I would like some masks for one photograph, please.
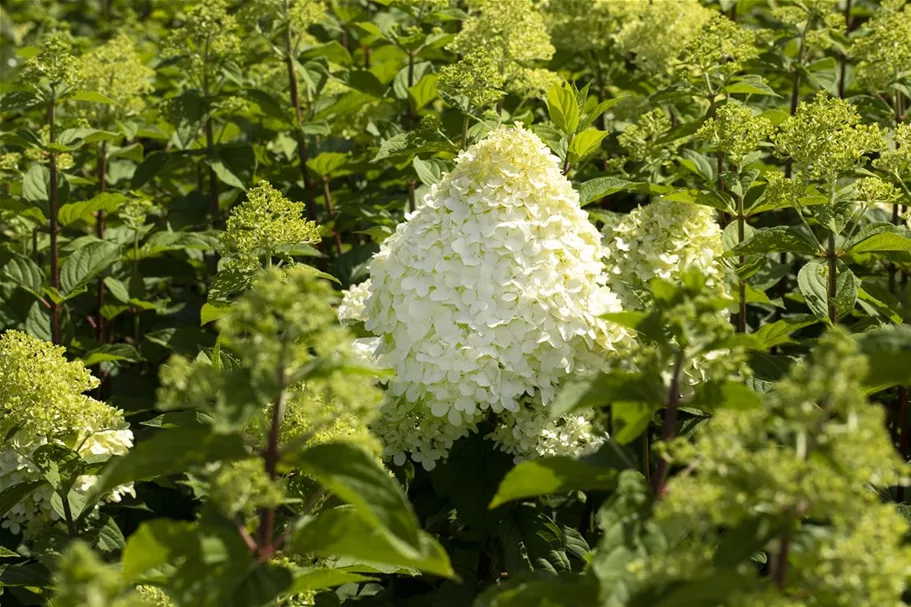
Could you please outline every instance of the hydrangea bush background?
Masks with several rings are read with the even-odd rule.
[[[8,0],[0,12],[0,604],[70,607],[180,606],[629,607],[657,605],[855,607],[911,604],[908,487],[911,455],[911,214],[911,4],[906,0],[250,0]]]

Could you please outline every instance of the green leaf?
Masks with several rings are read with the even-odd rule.
[[[23,176],[22,195],[26,201],[34,203],[40,203],[49,201],[49,187],[50,177],[48,169],[44,166],[40,164],[33,164]]]
[[[579,107],[574,93],[568,86],[562,85],[554,85],[547,93],[546,99],[549,115],[551,120],[561,131],[567,135],[574,134],[579,124]]]
[[[42,101],[34,94],[27,91],[12,91],[0,97],[0,112],[9,112],[22,109],[26,109],[35,106]]]
[[[738,244],[725,253],[724,257],[781,252],[801,253],[811,255],[819,253],[818,246],[801,231],[790,227],[774,227],[757,230],[750,238]]]
[[[858,287],[858,302],[872,317],[878,314],[897,324],[901,324],[903,320],[901,312],[902,304],[894,295],[885,288],[878,285],[868,280],[863,280],[862,287]]]
[[[58,215],[58,223],[63,226],[68,226],[78,221],[88,219],[96,212],[101,211],[108,213],[116,211],[127,200],[123,194],[105,192],[97,195],[90,200],[79,202],[69,203],[60,207]]]
[[[226,314],[230,309],[230,305],[215,301],[211,302],[206,302],[202,307],[200,311],[200,324],[205,325],[214,321]]]
[[[333,275],[306,264],[298,263],[294,265],[295,270],[316,277],[325,279],[340,285],[342,284],[340,280]]]
[[[228,185],[246,191],[246,187],[243,182],[225,163],[222,159],[217,158],[205,161],[212,168],[219,180]]]
[[[498,525],[497,534],[504,547],[504,568],[510,576],[536,571],[544,571],[554,574],[568,573],[571,569],[571,563],[566,552],[566,537],[559,526],[548,516],[530,504],[521,504],[514,508],[508,509]]]
[[[136,169],[131,179],[130,187],[133,189],[138,189],[156,177],[169,163],[170,157],[167,153],[159,151],[155,151],[146,156]]]
[[[2,546],[0,546],[0,559],[11,558],[24,558],[17,553]]]
[[[628,372],[613,372],[611,373],[577,377],[564,383],[551,406],[551,417],[558,417],[579,410],[608,405],[616,401],[643,402],[653,406],[660,406],[664,401],[664,387],[660,377],[652,373]]]
[[[45,278],[42,271],[30,258],[14,253],[3,267],[3,276],[30,293],[39,298],[45,285]]]
[[[302,62],[319,57],[324,57],[331,62],[341,65],[350,65],[352,62],[352,58],[348,50],[337,41],[334,40],[328,43],[311,46],[300,55],[299,60]]]
[[[473,603],[474,607],[579,607],[599,604],[598,599],[598,587],[596,578],[591,575],[567,574],[555,576],[542,573],[512,577],[485,590]]]
[[[33,480],[14,484],[0,491],[0,517],[3,517],[12,508],[21,501],[29,496],[40,487],[47,483],[43,480]]]
[[[680,163],[686,168],[697,175],[701,176],[705,181],[711,183],[715,181],[717,177],[716,172],[716,167],[712,160],[707,156],[689,149],[682,150],[682,158],[679,159]]]
[[[400,542],[391,541],[390,535],[370,524],[352,506],[343,506],[324,511],[318,517],[306,521],[293,535],[291,543],[296,552],[327,557],[335,556],[350,557],[371,563],[409,568],[449,578],[455,576],[448,557],[442,547],[427,532],[419,532],[420,549],[416,551],[406,547]]]
[[[128,344],[105,344],[86,353],[83,357],[84,366],[92,366],[107,361],[117,361],[138,362],[144,360],[136,348]]]
[[[577,158],[582,159],[598,150],[603,139],[607,136],[607,132],[592,128],[581,132],[574,136],[569,146],[569,152]]]
[[[558,456],[521,462],[506,475],[488,508],[492,509],[511,501],[556,493],[565,493],[577,490],[608,490],[616,484],[616,470],[595,465],[565,456]]]
[[[808,306],[815,315],[825,322],[829,323],[828,310],[829,295],[828,290],[828,263],[824,260],[814,260],[802,267],[798,274],[798,287]],[[832,302],[838,315],[842,316],[850,312],[855,306],[857,295],[857,280],[852,271],[841,263],[836,280],[836,292]]]
[[[292,595],[331,588],[343,584],[367,582],[377,580],[359,573],[342,569],[320,568],[307,568],[295,572],[293,582],[287,593]]]
[[[584,206],[601,198],[623,190],[632,183],[630,181],[614,177],[603,177],[590,180],[583,183],[578,188],[581,206]]]
[[[431,186],[439,182],[441,178],[442,172],[439,164],[432,159],[426,160],[422,160],[416,155],[412,162],[414,168],[419,178],[424,185]]]
[[[911,367],[908,363],[911,358],[911,327],[905,326],[891,326],[869,331],[857,337],[860,351],[868,358],[868,373],[864,381],[866,385],[875,387],[880,390],[897,385],[911,385]]]
[[[721,91],[729,93],[781,97],[772,88],[768,86],[763,78],[757,75],[749,75],[738,78],[736,82],[724,87]]]
[[[195,467],[217,461],[234,461],[246,457],[247,453],[243,438],[234,434],[227,435],[215,434],[210,427],[192,428],[161,431],[149,439],[137,443],[126,455],[112,458],[90,494],[90,503],[120,486],[132,482],[183,473]]]
[[[809,315],[801,315],[789,318],[784,318],[761,327],[751,335],[759,342],[761,349],[767,350],[777,346],[796,343],[789,335],[800,329],[818,323],[817,319]]]
[[[382,99],[385,95],[387,87],[379,80],[375,74],[367,70],[353,70],[348,73],[346,83],[350,88],[367,94],[378,99]]]
[[[82,90],[78,90],[72,94],[70,98],[75,101],[84,101],[94,103],[100,103],[106,105],[114,106],[118,105],[117,103],[108,97],[96,91]]]
[[[218,607],[246,607],[276,605],[279,597],[287,592],[293,582],[292,572],[287,568],[272,562],[259,564],[245,575],[237,588],[232,591],[226,601],[222,602]]]
[[[415,550],[419,549],[419,526],[415,515],[402,489],[377,462],[374,456],[353,445],[345,443],[326,443],[287,455],[281,462],[305,473],[334,493],[342,500],[352,504],[372,526],[385,528],[396,538]]]
[[[321,177],[331,176],[335,171],[343,166],[347,161],[347,154],[336,152],[323,152],[315,157],[307,161],[307,166]]]
[[[127,286],[121,281],[111,276],[109,276],[103,279],[104,284],[114,298],[123,303],[128,304],[131,299]]]
[[[852,240],[844,254],[852,254],[872,252],[907,251],[911,251],[911,237],[905,234],[893,232],[888,232],[884,231],[866,237],[860,240]]]
[[[114,243],[102,241],[95,241],[73,252],[63,263],[60,269],[60,291],[65,295],[70,295],[79,288],[84,286],[119,259],[120,255],[120,247]]]
[[[419,110],[438,97],[437,90],[437,82],[439,78],[436,74],[427,73],[415,85],[408,89],[408,94],[414,105],[414,110]]]

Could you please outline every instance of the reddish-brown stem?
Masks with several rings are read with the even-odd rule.
[[[265,470],[271,481],[275,481],[277,477],[277,470],[279,458],[279,439],[280,429],[287,402],[287,380],[284,362],[285,347],[283,343],[281,354],[279,358],[279,393],[272,410],[271,424],[267,441],[267,447],[263,457]],[[260,522],[258,547],[260,559],[268,559],[276,550],[274,542],[275,508],[262,508],[260,512]]]
[[[911,428],[909,428],[909,392],[907,387],[903,386],[898,388],[898,401],[899,409],[898,420],[900,443],[899,441],[900,452],[906,461],[911,457]],[[905,496],[905,487],[900,485],[898,489],[897,497],[899,502],[904,502]]]
[[[793,525],[790,521],[781,538],[779,550],[770,564],[772,579],[779,591],[783,591],[786,585],[787,579],[789,555],[792,535],[793,531]]]
[[[49,155],[49,216],[50,252],[50,279],[51,285],[55,290],[59,290],[59,269],[58,224],[58,173],[56,152],[51,151]],[[59,305],[51,297],[51,330],[53,343],[59,345],[61,341],[60,312]],[[47,113],[49,132],[49,142],[54,143],[56,139],[55,109],[56,97],[52,88]]]
[[[849,61],[847,56],[843,55],[841,58],[839,79],[838,82],[838,94],[841,98],[845,97],[847,66]],[[846,33],[850,32],[852,28],[851,14],[852,8],[852,0],[846,0],[844,15],[846,26]]]
[[[302,130],[303,121],[300,97],[296,75],[292,34],[290,28],[286,32],[286,55],[285,59],[291,100],[295,113],[295,127],[301,176],[307,194],[306,207],[308,219],[316,222],[317,214],[314,191],[314,185],[308,171],[307,164],[309,157],[309,152],[306,138]]]
[[[220,224],[220,210],[218,197],[217,176],[212,165],[215,159],[214,142],[214,133],[212,117],[211,116],[206,119],[205,126],[206,148],[206,156],[210,164],[208,169],[209,187],[209,203],[211,219],[211,224],[214,229],[218,229]]]
[[[371,50],[370,46],[365,44],[362,48],[364,56],[364,68],[369,70],[371,66]],[[366,21],[370,21],[372,18],[372,4],[371,0],[367,0],[365,9],[366,15]]]
[[[835,248],[835,239],[834,234],[830,233],[828,239],[828,294],[827,292],[828,314],[829,318],[833,325],[838,323],[838,315],[835,301],[837,294],[837,265],[838,257]]]
[[[104,304],[104,296],[105,290],[103,279],[99,278],[97,282],[97,314],[95,323],[96,339],[99,344],[103,344],[104,334],[104,318],[101,311]],[[98,159],[98,190],[100,194],[106,191],[107,168],[107,141],[102,141],[99,146]],[[100,240],[104,240],[105,228],[105,216],[103,210],[98,210],[96,217],[96,235]]]
[[[676,355],[671,381],[666,394],[665,413],[662,428],[662,441],[666,443],[673,439],[676,434],[677,428],[678,410],[680,398],[680,384],[685,357],[682,349]],[[656,471],[652,479],[652,486],[655,496],[660,499],[664,493],[668,473],[669,463],[664,457],[659,459]]]
[[[407,183],[408,187],[408,206],[409,212],[414,212],[416,207],[415,194],[416,181],[413,179],[409,179]]]

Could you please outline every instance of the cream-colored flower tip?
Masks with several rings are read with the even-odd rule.
[[[642,308],[641,299],[634,291],[647,291],[649,281],[657,277],[677,282],[684,268],[696,267],[707,276],[709,285],[725,291],[725,270],[720,258],[723,253],[722,232],[715,219],[715,211],[707,206],[666,201],[660,201],[635,209],[627,215],[619,216],[603,228],[605,263],[610,276],[608,284],[620,297],[623,309]]]
[[[386,443],[387,454],[402,462],[406,453],[429,468],[447,453],[454,440],[474,430],[478,422],[493,414],[499,424],[510,418],[547,417],[546,409],[564,376],[601,365],[607,353],[628,338],[626,332],[599,319],[598,314],[618,309],[619,301],[605,286],[601,237],[580,206],[578,196],[560,170],[560,162],[537,136],[520,126],[500,128],[459,155],[455,169],[432,188],[418,209],[385,241],[370,265],[370,284],[351,290],[341,308],[345,318],[363,320],[368,331],[380,338],[375,354],[379,363],[397,372],[388,385],[389,397],[376,430]],[[504,449],[526,457],[539,453],[533,440],[500,440],[513,432],[501,430],[493,435]],[[571,451],[577,451],[579,433],[573,433]],[[358,302],[368,292],[362,312]]]

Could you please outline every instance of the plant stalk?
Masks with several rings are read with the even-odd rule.
[[[50,251],[50,279],[51,285],[55,290],[59,290],[59,257],[58,234],[59,229],[58,220],[58,179],[57,152],[51,151],[49,155],[49,215]],[[51,326],[52,340],[55,345],[61,345],[60,307],[53,298],[50,298]],[[56,114],[55,110],[56,96],[54,88],[52,86],[47,112],[47,117],[49,129],[49,142],[56,143]]]
[[[666,396],[665,411],[662,429],[662,441],[666,443],[673,439],[676,434],[677,428],[678,411],[680,399],[680,385],[685,357],[682,349],[676,355],[672,377]],[[663,495],[665,490],[669,466],[669,462],[664,458],[660,458],[655,474],[652,478],[652,487],[655,495],[659,500]]]
[[[279,434],[281,425],[288,399],[286,370],[284,363],[286,352],[286,345],[283,341],[279,362],[279,393],[274,404],[266,451],[263,456],[265,470],[271,481],[275,481],[277,477],[277,468],[279,457]],[[260,509],[260,524],[258,545],[260,553],[260,559],[268,559],[275,551],[274,537],[275,517],[275,507]]]
[[[308,171],[307,164],[309,157],[309,151],[307,141],[302,129],[303,122],[300,96],[297,81],[294,60],[293,40],[290,28],[286,32],[286,54],[285,58],[288,77],[291,101],[294,108],[296,121],[295,130],[297,140],[300,170],[307,195],[306,208],[308,220],[316,222],[317,212],[314,193],[314,185]]]
[[[835,301],[837,294],[837,266],[838,256],[835,247],[835,238],[834,234],[830,232],[828,238],[828,290],[827,294],[828,314],[829,318],[833,325],[838,323],[838,315]]]
[[[105,286],[102,278],[97,279],[97,295],[96,340],[98,344],[102,344],[104,340],[104,318],[101,310],[104,304]],[[98,159],[98,175],[99,185],[98,189],[99,193],[104,193],[106,189],[107,171],[107,141],[102,141],[99,146]],[[105,215],[103,210],[99,210],[96,215],[96,235],[100,240],[104,240],[105,228]]]

